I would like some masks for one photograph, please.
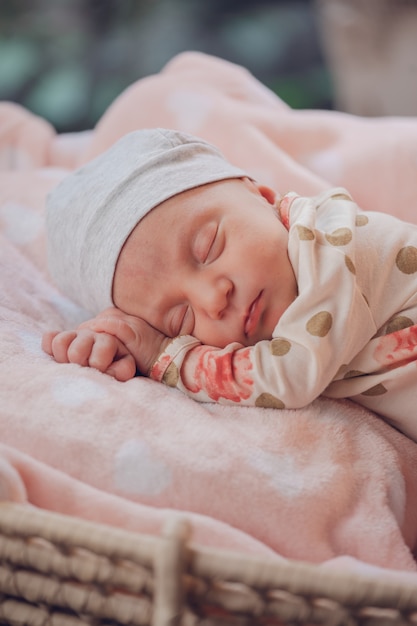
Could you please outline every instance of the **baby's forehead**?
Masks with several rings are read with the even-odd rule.
[[[120,256],[125,255],[126,251],[136,257],[146,254],[150,256],[163,245],[167,246],[173,239],[173,246],[183,233],[192,233],[193,228],[198,228],[199,224],[203,222],[216,212],[227,212],[227,204],[222,202],[225,189],[231,186],[241,185],[244,193],[243,179],[236,179],[218,181],[192,188],[174,195],[156,206],[137,222],[127,238],[120,252]]]

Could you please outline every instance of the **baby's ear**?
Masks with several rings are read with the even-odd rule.
[[[280,194],[279,194],[269,187],[268,186],[255,183],[259,193],[267,200],[267,202],[273,206],[276,206],[280,199]]]

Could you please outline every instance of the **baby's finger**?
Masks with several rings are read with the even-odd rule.
[[[108,317],[95,318],[97,319],[90,321],[90,328],[96,332],[103,333],[107,333],[116,337],[130,350],[132,347],[137,348],[140,339],[128,323],[115,316],[110,316]]]
[[[126,354],[119,359],[113,362],[111,366],[106,370],[106,373],[112,376],[119,381],[124,382],[128,381],[136,376],[136,364],[134,359],[131,354]]]
[[[53,356],[52,347],[52,342],[53,340],[59,332],[60,331],[48,331],[43,334],[41,344],[42,350],[48,354],[52,356]]]
[[[69,363],[68,352],[71,345],[74,340],[77,336],[77,333],[74,331],[64,331],[59,333],[58,333],[53,337],[51,345],[51,350],[52,354],[57,362],[62,363]]]
[[[119,346],[122,347],[117,338],[111,335],[103,333],[96,333],[94,343],[92,346],[88,360],[89,366],[97,369],[105,373],[119,354]],[[122,354],[125,354],[125,349]]]
[[[115,319],[120,320],[127,316],[121,312],[121,311],[114,307],[110,307],[101,312],[93,318],[86,320],[79,325],[77,329],[90,329],[102,320],[109,319]]]
[[[77,364],[83,366],[88,366],[90,355],[94,345],[95,338],[94,333],[88,332],[74,332],[74,337],[67,349],[68,362]]]

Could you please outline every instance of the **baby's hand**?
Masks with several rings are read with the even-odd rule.
[[[111,335],[121,343],[129,354],[133,356],[136,365],[136,369],[143,375],[148,375],[152,366],[166,346],[171,340],[142,319],[134,316],[128,315],[116,308],[109,308],[104,311],[91,320],[80,325],[80,329],[87,328],[97,333],[104,333],[107,335]]]
[[[88,322],[85,327],[73,331],[49,332],[44,334],[42,340],[42,347],[44,351],[52,356],[58,363],[76,363],[82,366],[90,366],[112,376],[120,381],[126,381],[134,377],[136,373],[136,366],[134,358],[118,338],[104,332],[96,332],[88,327]]]

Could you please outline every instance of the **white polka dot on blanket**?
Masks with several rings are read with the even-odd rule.
[[[137,439],[125,441],[115,455],[114,481],[116,487],[123,492],[138,495],[157,495],[161,493],[170,485],[172,480],[171,471],[164,461],[156,456],[148,444],[142,440]]]
[[[0,209],[0,225],[3,227],[5,236],[13,243],[23,245],[34,241],[42,231],[44,226],[42,218],[30,208],[16,203],[5,203]]]
[[[247,459],[252,466],[267,478],[271,486],[282,495],[290,499],[317,492],[321,493],[326,486],[330,486],[333,482],[337,468],[330,459],[323,458],[323,460],[314,459],[314,463],[307,463],[299,464],[296,458],[291,454],[274,454],[258,450]]]
[[[106,387],[86,377],[81,376],[60,376],[52,380],[51,390],[54,400],[61,405],[69,407],[78,407],[89,401],[96,401],[105,398],[108,393]]]
[[[198,131],[205,122],[208,115],[212,108],[212,101],[211,97],[186,89],[178,89],[169,94],[166,100],[166,107],[176,118],[176,126],[186,132],[198,134]]]

